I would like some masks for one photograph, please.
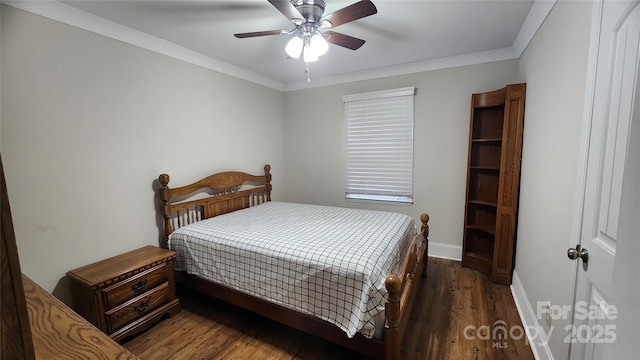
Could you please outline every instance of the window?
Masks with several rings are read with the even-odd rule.
[[[414,117],[414,87],[342,96],[345,104],[346,130],[346,185],[345,198],[350,199],[377,200],[409,203],[413,203],[413,139]]]

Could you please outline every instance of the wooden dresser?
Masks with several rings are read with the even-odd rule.
[[[146,246],[138,249],[69,271],[67,275],[71,281],[71,288],[74,307],[77,312],[115,340],[119,341],[146,329],[162,318],[166,314],[173,316],[179,312],[179,301],[176,295],[173,267],[173,262],[176,256],[175,252],[151,246]]]

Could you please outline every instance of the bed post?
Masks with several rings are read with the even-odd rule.
[[[265,180],[266,184],[265,185],[266,191],[267,201],[271,201],[271,194],[272,186],[271,184],[272,176],[270,172],[271,167],[268,163],[264,166],[265,176]]]
[[[388,298],[385,307],[386,327],[384,336],[385,348],[385,360],[399,360],[401,343],[400,342],[400,328],[399,330],[401,312],[400,305],[400,300],[402,287],[402,283],[399,277],[395,275],[388,275],[385,280],[385,286],[388,292]]]
[[[171,196],[171,190],[168,186],[170,179],[169,174],[161,174],[159,177],[159,181],[162,187],[159,189],[159,193],[162,204],[162,213],[164,220],[164,234],[167,238],[173,231],[170,219],[171,207],[169,203]]]
[[[420,215],[420,219],[422,223],[421,230],[424,240],[426,243],[425,251],[423,255],[424,263],[422,271],[422,276],[425,277],[427,276],[428,251],[428,245],[429,227],[428,223],[430,218],[428,214],[424,213]]]

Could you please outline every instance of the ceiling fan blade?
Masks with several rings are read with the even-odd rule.
[[[320,26],[325,27],[335,27],[358,19],[366,17],[377,13],[377,9],[371,1],[367,0],[363,0],[343,8],[321,18],[319,21]]]
[[[280,11],[283,15],[289,19],[297,25],[303,24],[307,21],[304,17],[295,7],[289,0],[268,0],[270,4]]]
[[[340,46],[353,50],[356,50],[362,46],[365,42],[364,40],[347,35],[340,33],[332,31],[326,31],[322,34],[324,34],[327,42]]]
[[[284,30],[270,30],[266,31],[253,32],[241,33],[237,33],[233,35],[238,38],[242,38],[257,37],[262,36],[279,35],[288,33],[288,31]]]

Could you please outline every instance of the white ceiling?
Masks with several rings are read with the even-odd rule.
[[[415,69],[417,64],[429,64],[442,59],[477,58],[479,62],[501,58],[515,58],[520,55],[514,48],[519,47],[521,52],[533,35],[550,10],[554,1],[542,6],[534,6],[534,0],[498,0],[490,1],[468,0],[372,0],[378,10],[377,14],[342,25],[332,30],[366,40],[365,45],[354,51],[331,44],[328,53],[311,65],[311,83],[322,83],[328,79],[375,73],[382,74],[390,70]],[[65,16],[71,24],[80,16],[92,14],[102,19],[89,16],[83,21],[95,23],[107,19],[103,24],[122,25],[179,46],[202,58],[209,59],[220,67],[241,73],[242,77],[284,90],[301,87],[307,82],[302,59],[288,59],[283,49],[291,35],[281,35],[240,39],[234,37],[234,33],[294,28],[293,24],[266,0],[173,0],[85,1],[73,0],[56,3],[57,9],[74,10]],[[325,15],[357,1],[327,0]],[[15,6],[30,10],[22,1],[9,3]]]

